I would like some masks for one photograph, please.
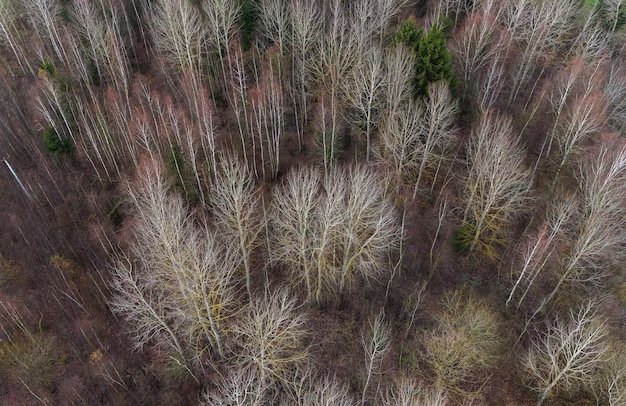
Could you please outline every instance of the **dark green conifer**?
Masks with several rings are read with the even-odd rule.
[[[445,36],[444,33],[438,25],[434,25],[425,36],[422,29],[418,27],[415,19],[409,16],[400,26],[393,40],[393,44],[403,44],[413,51],[415,58],[415,71],[413,95],[415,99],[427,96],[428,88],[429,84],[444,80],[446,80],[452,90],[458,85],[458,79],[453,71],[451,58],[446,46]]]
[[[427,34],[421,37],[415,50],[416,62],[416,70],[414,96],[417,98],[426,96],[430,84],[443,80],[447,81],[451,89],[455,89],[458,84],[458,80],[453,70],[451,58],[445,42],[445,36],[438,26],[434,25]]]

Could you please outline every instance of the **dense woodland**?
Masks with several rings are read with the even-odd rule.
[[[0,405],[626,405],[626,90],[626,0],[0,0]]]

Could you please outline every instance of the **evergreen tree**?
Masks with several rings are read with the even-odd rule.
[[[415,58],[415,70],[413,94],[415,99],[426,97],[428,92],[428,88],[430,84],[443,80],[447,81],[451,90],[455,89],[458,83],[458,79],[453,71],[451,58],[446,46],[445,36],[443,31],[438,25],[434,25],[425,36],[422,29],[418,27],[414,17],[408,17],[400,26],[397,31],[393,41],[394,44],[403,44],[413,51]]]
[[[416,50],[423,35],[422,29],[417,27],[416,21],[413,17],[409,17],[405,19],[398,29],[393,40],[393,45],[400,44],[404,44],[410,49],[414,51]]]
[[[434,25],[428,32],[428,33],[420,38],[415,49],[416,65],[416,70],[414,96],[417,98],[423,97],[427,95],[429,84],[443,80],[447,81],[451,89],[455,89],[458,84],[458,80],[453,70],[450,54],[447,49],[444,34],[438,26]]]

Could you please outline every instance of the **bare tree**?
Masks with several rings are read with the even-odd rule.
[[[512,87],[509,99],[509,104],[516,99],[521,89],[535,73],[537,66],[541,66],[539,62],[545,62],[554,56],[559,47],[564,45],[565,36],[571,28],[572,21],[579,7],[579,3],[574,0],[569,0],[557,2],[543,0],[539,1],[516,0],[505,3],[504,21],[512,36],[519,43],[519,53],[521,58],[518,62],[512,78]],[[531,94],[534,89],[531,85]]]
[[[493,107],[504,89],[506,82],[504,62],[504,55],[499,54],[494,56],[492,60],[487,65],[484,72],[480,75],[478,80],[474,87],[474,90],[480,111],[485,111]]]
[[[626,65],[618,61],[614,61],[610,65],[606,84],[603,88],[604,98],[608,107],[608,123],[612,130],[622,132],[626,131]]]
[[[306,333],[304,326],[306,318],[300,311],[294,298],[291,298],[286,289],[275,292],[266,291],[263,298],[255,299],[245,309],[239,322],[233,327],[233,331],[237,338],[233,341],[238,348],[234,351],[237,364],[244,368],[254,367],[258,372],[261,388],[265,384],[274,380],[287,381],[297,367],[306,362],[307,356],[307,351],[303,344],[303,339]]]
[[[298,371],[297,372],[290,387],[290,391],[287,397],[282,400],[280,406],[328,406],[332,405],[341,406],[355,406],[358,404],[349,392],[347,385],[340,383],[336,377],[328,376],[321,378],[316,377],[311,367],[307,367]]]
[[[625,351],[626,349],[623,342],[612,342],[611,344],[610,351],[614,354],[604,368],[604,378],[606,386],[602,385],[602,389],[606,388],[606,391],[601,391],[610,406],[617,406],[626,403],[626,366]]]
[[[375,5],[372,7],[374,11],[372,17],[373,21],[372,26],[373,27],[372,34],[379,35],[381,44],[392,21],[399,16],[404,7],[410,4],[410,0],[376,0]]]
[[[379,373],[379,369],[383,359],[390,349],[391,334],[389,328],[384,320],[384,314],[382,311],[375,318],[369,320],[369,331],[361,336],[361,342],[365,355],[365,380],[361,397],[361,404],[365,404],[366,397],[370,382],[373,376]]]
[[[293,0],[290,4],[290,22],[291,30],[289,38],[290,49],[292,57],[292,85],[294,88],[294,107],[296,111],[296,124],[298,136],[299,149],[302,149],[304,141],[304,129],[308,122],[308,115],[310,76],[310,70],[308,65],[312,64],[311,57],[312,51],[321,34],[322,26],[322,22],[320,10],[315,1],[311,0]]]
[[[19,31],[23,28],[19,22],[18,16],[23,12],[23,5],[18,1],[5,0],[0,3],[0,38],[9,46],[15,57],[23,73],[26,73],[26,69],[31,74],[35,73],[28,58],[28,54],[24,46],[22,35]]]
[[[163,298],[147,290],[145,278],[138,275],[131,261],[121,257],[113,266],[111,289],[115,292],[109,304],[113,312],[124,315],[131,329],[130,333],[137,349],[141,349],[146,344],[158,338],[169,346],[178,354],[184,354],[185,350],[174,327],[167,318],[165,311],[162,306]]]
[[[571,47],[566,55],[566,59],[576,56],[583,58],[586,62],[591,63],[605,59],[609,52],[612,33],[606,30],[601,24],[600,7],[584,7],[578,12],[585,18],[578,31],[577,36],[573,39]]]
[[[398,180],[407,179],[414,179],[414,197],[416,196],[421,182],[427,170],[431,170],[432,178],[431,192],[434,187],[441,167],[448,157],[456,141],[456,129],[455,125],[458,109],[450,94],[447,83],[442,82],[430,84],[428,98],[414,102],[410,102],[385,119],[385,126],[381,129],[379,147],[377,151],[378,158],[393,168],[394,175]]]
[[[542,301],[535,314],[543,310],[554,298],[565,284],[570,284],[587,286],[597,284],[607,276],[607,269],[601,266],[619,261],[623,258],[622,245],[626,239],[624,228],[624,209],[621,203],[626,195],[626,148],[622,147],[619,151],[612,151],[605,146],[594,160],[586,164],[581,171],[580,183],[582,203],[579,207],[579,221],[573,233],[573,237],[568,245],[568,253],[562,259],[558,268],[557,280],[551,291]]]
[[[471,87],[477,76],[478,72],[489,64],[494,58],[498,57],[503,50],[505,43],[500,40],[502,37],[499,32],[499,25],[501,14],[503,10],[495,4],[495,0],[488,0],[484,2],[481,2],[481,6],[464,20],[463,27],[460,33],[454,37],[451,47],[451,52],[456,58],[458,63],[461,67],[463,74],[463,82],[465,87]]]
[[[413,54],[411,50],[403,44],[399,43],[387,50],[384,58],[387,89],[386,103],[383,115],[384,119],[393,119],[396,112],[399,112],[402,106],[412,99],[412,83],[415,63]]]
[[[99,20],[96,11],[95,4],[86,0],[78,0],[73,3],[72,13],[76,26],[77,33],[85,39],[84,46],[87,56],[92,60],[95,66],[99,78],[104,76],[103,57],[103,53],[106,49],[106,29],[102,21]]]
[[[282,185],[274,189],[271,213],[271,220],[273,241],[270,259],[274,262],[279,262],[286,265],[291,274],[291,278],[297,283],[304,282],[309,300],[313,299],[322,287],[317,284],[316,272],[321,272],[316,267],[318,261],[314,258],[319,254],[315,247],[315,236],[319,233],[318,216],[319,205],[321,200],[320,191],[322,176],[320,172],[314,168],[299,167],[290,171]]]
[[[352,68],[346,79],[342,83],[343,94],[348,106],[348,118],[358,127],[364,127],[366,142],[366,160],[369,161],[370,157],[372,133],[376,130],[376,125],[379,121],[379,117],[386,98],[386,89],[387,85],[382,51],[379,47],[371,46],[368,51],[361,55],[355,67]]]
[[[230,104],[234,112],[240,137],[240,141],[244,159],[244,161],[248,166],[249,158],[249,153],[246,139],[250,133],[248,111],[247,105],[248,101],[248,77],[245,70],[243,53],[239,44],[235,43],[229,55],[229,60],[228,64],[230,68],[228,86],[228,93]],[[253,156],[256,157],[255,153],[253,148]]]
[[[354,32],[359,53],[366,52],[369,47],[375,45],[372,41],[376,33],[374,30],[375,23],[374,18],[375,9],[377,5],[374,1],[366,0],[353,1],[355,2],[346,3],[346,13],[350,31]]]
[[[506,307],[511,302],[517,291],[523,289],[516,306],[519,308],[533,285],[535,281],[550,259],[556,248],[555,244],[559,238],[565,238],[566,234],[571,231],[571,223],[578,210],[578,204],[577,199],[572,196],[561,197],[550,203],[546,211],[546,219],[540,226],[536,232],[529,236],[519,265],[513,273],[517,277],[506,302]]]
[[[261,0],[258,5],[259,17],[258,27],[262,35],[268,40],[279,47],[280,56],[283,57],[287,43],[290,29],[289,24],[291,20],[290,13],[291,9],[285,1],[279,0]],[[279,65],[279,71],[281,66],[283,65]]]
[[[424,383],[416,381],[415,379],[404,376],[396,380],[393,387],[389,388],[383,398],[383,404],[386,406],[413,406],[417,405],[424,406],[444,406],[448,405],[450,401],[447,395],[443,389],[431,387],[427,387]]]
[[[56,55],[63,64],[67,64],[67,59],[63,45],[61,30],[59,19],[61,11],[61,7],[58,0],[25,0],[23,4],[32,27],[40,38],[43,37],[41,41],[49,40]]]
[[[162,179],[158,169],[150,169],[144,176],[140,185],[128,193],[135,208],[135,240],[128,260],[117,262],[114,267],[114,278],[112,284],[115,294],[109,301],[112,309],[128,318],[133,327],[135,344],[140,348],[161,332],[165,331],[175,350],[187,360],[202,361],[206,352],[213,351],[221,356],[225,355],[222,334],[223,325],[235,300],[233,278],[236,267],[235,254],[219,244],[214,234],[210,232],[199,232],[192,223],[179,196],[170,194]]]
[[[339,291],[342,295],[346,289],[352,285],[356,276],[360,275],[367,280],[375,279],[383,274],[386,267],[387,254],[397,249],[402,238],[401,227],[397,212],[387,197],[381,181],[372,170],[364,166],[348,166],[337,170],[324,180],[324,189],[328,195],[326,201],[336,207],[338,214],[343,213],[343,218],[334,240],[336,244],[333,255],[339,276]]]
[[[406,180],[410,179],[418,171],[421,154],[421,141],[419,137],[421,133],[422,126],[419,106],[417,102],[409,102],[405,106],[401,107],[392,115],[387,118],[380,133],[379,145],[376,151],[377,159],[382,161],[385,166],[391,169],[393,179],[400,185]]]
[[[548,101],[555,117],[553,126],[550,131],[544,139],[535,167],[536,169],[542,156],[550,154],[557,129],[557,124],[560,120],[562,115],[566,109],[567,105],[575,91],[580,78],[583,73],[584,67],[584,61],[579,58],[574,58],[563,72],[557,73],[555,83],[548,97]]]
[[[626,0],[603,0],[601,3],[603,16],[609,24],[610,31],[615,31],[619,24],[623,24],[626,17]]]
[[[322,99],[323,107],[322,116],[326,122],[322,123],[323,133],[323,154],[325,173],[328,174],[338,156],[336,148],[341,122],[341,84],[352,67],[358,59],[358,41],[353,32],[348,31],[346,20],[340,0],[333,0],[329,6],[329,14],[327,24],[327,31],[318,43],[316,61],[313,65],[312,70],[318,84],[325,92],[326,100]]]
[[[239,368],[228,372],[229,373],[219,385],[217,389],[210,391],[205,391],[200,404],[204,406],[262,406],[271,402],[267,393],[268,385],[260,381],[258,371],[253,367]]]
[[[450,394],[463,398],[475,395],[485,383],[489,369],[497,359],[498,349],[500,345],[499,324],[498,314],[485,303],[459,291],[455,291],[446,295],[443,301],[443,307],[435,316],[436,325],[434,330],[427,332],[423,340],[424,350],[424,359],[431,369],[436,388],[442,388]],[[464,403],[457,400],[458,405]]]
[[[197,8],[191,2],[184,0],[172,0],[170,1],[160,1],[153,5],[149,17],[149,27],[151,36],[156,49],[164,58],[168,65],[180,70],[192,72],[194,79],[199,80],[204,50],[209,38],[209,33],[202,21],[202,16]]]
[[[208,35],[209,45],[213,47],[220,62],[222,77],[222,85],[226,94],[226,88],[225,86],[229,79],[226,67],[224,63],[224,58],[229,56],[229,51],[237,30],[237,22],[241,8],[241,3],[229,0],[208,0],[201,3],[201,6],[207,21]]]
[[[251,274],[252,270],[251,259],[252,252],[259,243],[258,237],[264,226],[258,211],[260,198],[249,169],[242,164],[236,157],[225,154],[221,158],[211,191],[210,200],[213,213],[223,241],[234,245],[233,250],[239,252],[239,257],[243,265],[248,295],[251,298]]]
[[[317,301],[332,298],[349,288],[357,275],[372,280],[382,275],[386,267],[387,254],[397,248],[402,237],[401,228],[395,210],[384,194],[382,184],[372,171],[364,167],[335,168],[325,179],[316,169],[300,168],[289,174],[284,185],[275,191],[274,196],[271,224],[274,229],[272,255],[275,262],[286,264],[297,284],[305,284],[308,299]]]
[[[523,360],[525,370],[530,380],[529,385],[539,396],[538,406],[542,404],[548,397],[557,393],[567,393],[571,394],[582,388],[588,388],[593,385],[597,377],[598,368],[606,361],[608,353],[608,343],[607,339],[609,332],[606,322],[597,312],[595,302],[589,301],[576,310],[571,312],[567,318],[558,317],[552,322],[547,322],[544,330],[537,339],[533,340],[530,347]]]
[[[458,113],[458,106],[451,96],[448,85],[444,80],[430,85],[428,89],[428,97],[422,103],[418,112],[421,126],[418,136],[421,144],[419,153],[421,160],[418,171],[413,194],[414,199],[418,191],[422,178],[427,167],[431,165],[435,166],[432,183],[434,188],[442,161],[446,160],[456,140],[456,121]]]
[[[468,248],[472,250],[479,248],[490,255],[495,255],[492,244],[501,237],[502,228],[507,221],[525,208],[525,204],[529,199],[527,195],[531,182],[531,175],[524,162],[524,153],[518,142],[510,117],[487,111],[473,129],[467,152],[467,158],[469,169],[465,183],[464,194],[466,205],[464,212],[463,221],[471,231],[468,237]]]
[[[431,18],[434,22],[446,18],[453,19],[455,25],[465,15],[474,11],[477,6],[476,2],[464,0],[441,0],[437,2]]]
[[[582,145],[587,138],[597,133],[602,129],[606,122],[605,105],[599,92],[578,97],[573,101],[571,108],[566,113],[560,129],[556,135],[559,156],[555,173],[553,187],[567,162],[583,148]]]
[[[280,160],[280,153],[284,127],[284,94],[276,69],[270,57],[269,65],[266,72],[259,78],[257,86],[249,91],[248,97],[251,111],[248,115],[250,122],[249,127],[254,144],[258,145],[258,152],[260,156],[260,163],[253,152],[253,157],[255,169],[260,166],[262,175],[266,178],[266,163],[269,164],[270,177],[274,178],[278,175]]]

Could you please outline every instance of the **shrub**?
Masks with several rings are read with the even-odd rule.
[[[458,290],[444,297],[443,310],[435,315],[436,327],[424,337],[424,358],[431,369],[435,378],[436,387],[443,388],[451,393],[464,397],[472,395],[479,389],[486,379],[486,373],[496,360],[496,354],[500,345],[500,340],[498,332],[499,322],[497,314],[483,302],[463,294]]]
[[[455,230],[452,237],[452,244],[455,251],[461,253],[465,253],[469,251],[476,233],[476,224],[473,222],[464,222],[460,227]]]
[[[54,78],[55,75],[55,71],[54,64],[50,61],[43,61],[41,64],[40,69],[44,71]]]

